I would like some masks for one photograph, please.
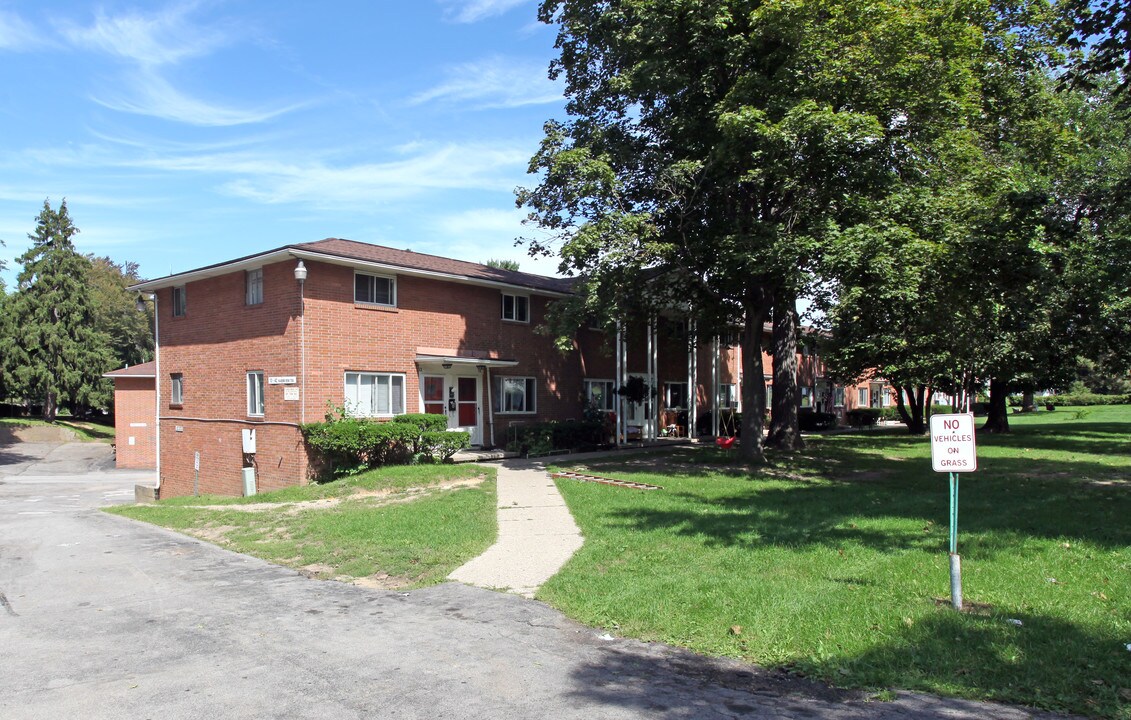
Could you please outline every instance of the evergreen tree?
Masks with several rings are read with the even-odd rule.
[[[37,219],[35,232],[29,235],[33,246],[17,259],[22,267],[17,279],[17,291],[8,301],[8,313],[14,325],[11,357],[13,390],[33,402],[42,404],[43,419],[53,421],[60,405],[89,407],[97,401],[102,374],[113,368],[114,362],[107,335],[96,328],[94,308],[87,282],[91,262],[76,251],[71,239],[79,230],[71,222],[65,200],[56,212],[46,200]]]

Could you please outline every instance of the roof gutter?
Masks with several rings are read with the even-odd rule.
[[[452,282],[532,293],[556,298],[569,297],[569,293],[457,274],[413,268],[288,247],[233,261],[139,283],[128,287],[129,291],[148,292],[227,274],[240,270],[254,269],[265,264],[283,261],[292,258],[408,276],[443,280]]]

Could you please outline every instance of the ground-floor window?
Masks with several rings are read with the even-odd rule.
[[[719,408],[737,408],[737,389],[735,384],[719,384]]]
[[[843,407],[845,404],[845,388],[841,387],[834,387],[833,394],[833,401],[834,407]]]
[[[668,382],[666,386],[665,406],[670,409],[686,409],[689,405],[689,398],[688,383],[684,382]]]
[[[800,389],[801,396],[800,403],[800,407],[805,408],[811,408],[813,405],[813,393],[812,388],[803,385]]]
[[[584,394],[587,405],[603,411],[614,411],[616,404],[615,383],[611,380],[584,380]]]
[[[247,372],[247,414],[250,416],[263,416],[265,412],[264,387],[264,375],[262,371]]]
[[[345,377],[345,397],[346,409],[349,414],[359,417],[389,416],[405,413],[405,376],[400,374],[359,372],[346,372]]]
[[[863,387],[860,388],[858,388],[858,400],[857,407],[868,407],[868,389]]]
[[[494,376],[494,385],[495,383],[493,402],[495,412],[504,413],[536,413],[536,398],[535,379],[530,377],[512,377]]]

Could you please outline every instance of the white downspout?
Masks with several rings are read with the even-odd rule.
[[[158,293],[154,292],[152,296],[154,307],[155,372],[155,443],[156,469],[157,475],[155,489],[155,496],[161,487],[161,396],[160,388],[161,384],[159,328]]]
[[[495,435],[494,426],[493,404],[491,392],[491,385],[490,366],[485,366],[487,405],[488,413],[488,425],[490,436],[490,443],[489,447],[495,447],[494,442]]]

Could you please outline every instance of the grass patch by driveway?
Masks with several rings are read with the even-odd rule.
[[[587,464],[599,475],[663,486],[664,490],[645,492],[562,479],[557,481],[587,541],[582,549],[538,595],[583,622],[610,628],[623,635],[682,645],[701,652],[789,668],[843,687],[899,688],[1025,704],[1097,716],[1131,719],[1131,430],[1131,407],[1101,407],[1012,417],[1013,434],[1000,438],[979,433],[979,472],[961,477],[959,536],[965,598],[972,611],[960,614],[949,608],[947,475],[931,472],[928,438],[913,438],[894,430],[815,437],[804,452],[751,471],[713,448]]]
[[[418,587],[441,582],[452,570],[483,552],[496,538],[495,470],[476,465],[388,467],[326,484],[289,488],[248,498],[207,496],[172,498],[153,505],[119,506],[106,511],[174,529],[237,551],[299,569],[314,577],[343,580],[388,589]]]
[[[7,434],[18,435],[23,432],[39,430],[43,432],[61,428],[74,434],[76,440],[84,442],[113,442],[115,437],[115,429],[113,425],[104,425],[90,422],[59,418],[53,424],[39,419],[25,418],[0,418],[0,436]],[[58,436],[49,436],[54,440],[63,439],[63,433]]]

